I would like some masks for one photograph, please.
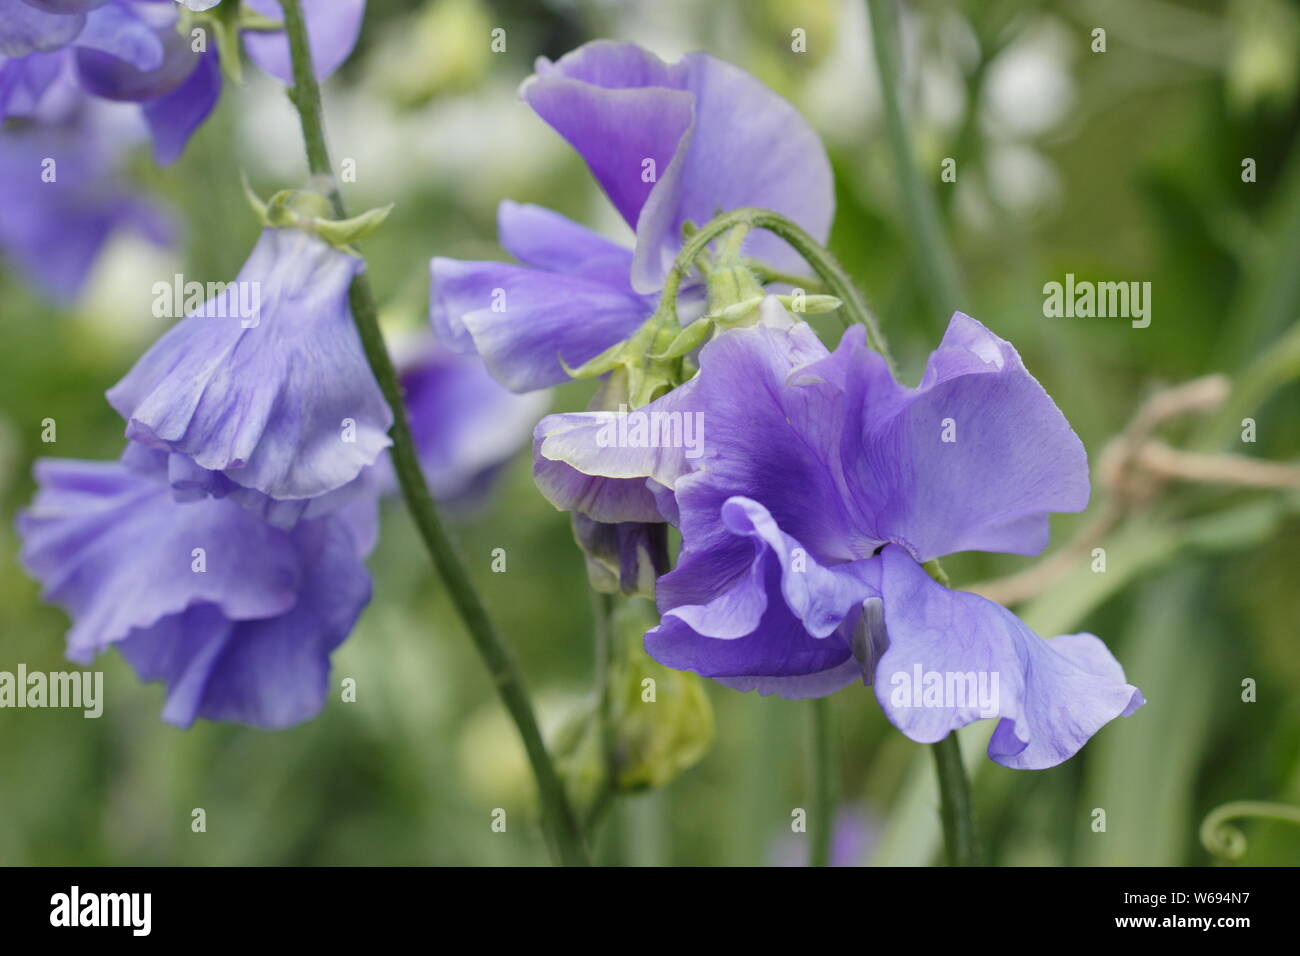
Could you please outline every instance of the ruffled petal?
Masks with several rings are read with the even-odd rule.
[[[642,298],[596,280],[541,271],[497,262],[469,262],[434,257],[431,263],[430,317],[435,332],[444,345],[461,352],[479,352],[493,376],[513,391],[525,392],[569,381],[560,359],[574,368],[632,334],[649,315]]]
[[[347,292],[361,262],[298,230],[266,230],[234,283],[166,333],[107,395],[111,405],[128,421],[127,438],[188,456],[204,469],[222,472],[235,483],[278,499],[311,498],[344,486],[374,462],[390,442],[391,413],[368,367],[350,312]]]
[[[322,709],[327,695],[331,653],[347,636],[370,597],[370,579],[357,554],[357,544],[346,525],[333,519],[305,523],[289,537],[303,573],[294,605],[283,613],[258,620],[230,620],[212,605],[203,603],[134,633],[118,646],[143,681],[162,680],[168,685],[163,719],[185,728],[198,718],[239,722],[269,729],[285,728],[313,718]]]
[[[702,635],[675,614],[665,614],[660,625],[645,634],[645,648],[651,657],[668,667],[693,671],[739,691],[757,690],[764,695],[775,693],[790,699],[823,696],[863,678],[847,638],[839,629],[823,639],[813,638],[780,598],[769,600],[756,628],[741,637],[724,638]],[[780,595],[780,566],[775,560],[767,565],[766,588],[770,594]]]
[[[978,719],[1001,718],[988,747],[990,759],[1014,769],[1039,769],[1054,766],[1074,755],[1106,722],[1132,713],[1145,702],[1137,688],[1125,682],[1123,670],[1095,636],[1080,633],[1043,641],[1008,610],[975,595],[939,586],[901,547],[887,546],[878,559],[887,646],[876,667],[873,681],[877,699],[891,722],[912,740],[933,744],[952,731]]]
[[[920,562],[965,549],[1030,554],[1040,552],[1047,543],[1049,511],[1082,511],[1090,497],[1087,458],[1083,446],[1042,386],[1027,372],[1014,348],[969,317],[957,312],[916,389],[896,385],[880,357],[866,347],[861,327],[849,329],[832,357],[799,370],[790,383],[823,393],[822,402],[839,400],[850,412],[842,420],[841,456],[833,466],[842,470],[845,494],[858,513],[853,522],[877,540],[903,543]]]
[[[677,568],[661,580],[657,604],[666,615],[679,618],[697,632],[716,638],[732,639],[745,636],[758,627],[772,600],[782,601],[813,639],[824,639],[842,625],[852,610],[878,594],[862,560],[823,567],[798,541],[780,528],[766,507],[749,499],[734,497],[724,501],[717,516],[719,533],[703,547],[698,539],[686,538]],[[683,479],[678,490],[679,501],[699,495],[710,479],[706,472]],[[772,567],[780,571],[773,578]]]
[[[222,86],[222,81],[218,55],[214,50],[202,55],[192,73],[181,85],[171,92],[142,104],[143,112],[153,140],[155,160],[161,165],[167,165],[179,158],[193,132],[203,123],[218,101]]]
[[[23,567],[44,585],[44,597],[66,609],[74,622],[68,637],[68,657],[87,664],[95,654],[138,628],[146,628],[199,602],[213,605],[232,621],[281,615],[295,603],[302,578],[299,557],[286,535],[230,502],[207,500],[177,505],[161,474],[143,474],[120,463],[41,459],[34,468],[39,489],[32,505],[18,517]]]
[[[317,79],[324,79],[337,70],[352,52],[359,36],[365,11],[365,0],[302,0],[301,7],[307,30],[313,65]],[[287,85],[293,85],[292,67],[287,38],[283,31],[256,32],[248,31],[243,34],[244,45],[250,59],[262,69]],[[278,0],[244,0],[245,4],[256,12],[275,21],[283,22],[283,14]]]

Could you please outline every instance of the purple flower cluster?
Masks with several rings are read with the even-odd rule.
[[[181,9],[173,0],[0,0],[0,120],[37,114],[43,100],[69,88],[89,96],[138,104],[152,135],[156,160],[163,165],[174,161],[219,100],[222,82],[214,36],[181,33],[177,28]],[[320,78],[329,75],[349,56],[359,33],[366,0],[303,0],[314,64]],[[244,34],[244,48],[255,64],[286,83],[291,82],[287,41],[282,31],[251,31]],[[280,20],[279,0],[244,0],[245,6],[275,21]]]
[[[166,720],[186,727],[199,717],[281,728],[310,718],[324,705],[330,653],[346,637],[370,597],[370,582],[363,561],[375,542],[378,493],[392,483],[384,456],[392,417],[364,358],[348,302],[348,289],[361,261],[297,229],[267,229],[233,284],[169,330],[107,396],[126,421],[127,448],[118,462],[38,461],[39,494],[19,519],[23,563],[73,619],[67,653],[81,664],[111,646],[117,646],[143,679],[167,683]],[[489,378],[477,360],[426,347],[405,373],[418,451],[437,493],[448,499],[473,498],[522,441],[538,412],[536,400],[511,395]]]
[[[1089,495],[1086,454],[1069,425],[1012,347],[967,315],[956,314],[915,389],[897,384],[882,358],[866,347],[861,326],[849,330],[833,353],[769,296],[757,326],[726,331],[702,349],[698,376],[634,414],[668,423],[696,415],[704,427],[703,453],[693,458],[679,448],[605,440],[621,411],[549,415],[535,430],[536,474],[540,489],[556,506],[607,522],[663,518],[681,529],[682,547],[677,568],[657,581],[662,623],[646,635],[646,650],[663,664],[700,673],[734,689],[799,698],[823,696],[854,682],[870,683],[888,719],[913,740],[930,743],[976,719],[999,717],[988,755],[1009,768],[1051,767],[1073,755],[1102,725],[1144,703],[1100,640],[1086,633],[1042,640],[1007,610],[981,597],[941,586],[922,565],[963,549],[1034,554],[1047,545],[1049,511],[1081,511]]]
[[[162,165],[175,161],[218,101],[223,79],[210,23],[197,22],[183,33],[182,8],[173,0],[0,0],[0,123],[19,121],[0,136],[0,204],[6,211],[0,226],[0,256],[49,300],[66,306],[77,299],[106,240],[118,231],[132,231],[160,244],[173,239],[170,221],[156,205],[137,196],[113,171],[127,144],[119,129],[108,136],[96,123],[111,102],[135,105],[152,141],[155,159]],[[317,75],[328,76],[348,57],[358,37],[366,0],[303,0]],[[245,30],[242,44],[253,62],[285,83],[291,82],[287,40],[281,30]],[[278,0],[244,0],[244,6],[274,24],[281,16]],[[186,4],[192,10],[205,10],[217,4],[207,0]]]

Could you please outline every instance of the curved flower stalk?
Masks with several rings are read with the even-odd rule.
[[[608,198],[635,233],[635,249],[622,247],[553,212],[503,201],[499,213],[499,240],[521,265],[436,258],[431,262],[431,322],[440,339],[456,350],[480,352],[492,373],[513,390],[524,391],[566,381],[567,373],[632,335],[654,310],[654,301],[691,225],[711,219],[717,210],[759,205],[785,213],[821,242],[827,237],[834,207],[830,165],[820,140],[792,106],[739,68],[699,52],[670,65],[634,44],[594,40],[552,63],[543,57],[520,91],[521,98],[579,152]],[[754,234],[742,250],[781,272],[796,268],[801,258],[783,239],[769,234]]]
[[[219,100],[222,82],[217,39],[231,22],[219,7],[206,15],[201,43],[188,28],[192,12],[169,0],[0,0],[0,118],[33,115],[57,87],[70,87],[82,95],[138,104],[152,135],[156,160],[161,164],[173,163]],[[305,5],[311,42],[321,78],[333,72],[349,55],[358,37],[366,0],[313,0]],[[287,41],[282,30],[274,29],[281,16],[277,0],[244,0],[244,6],[260,19],[255,22],[234,5],[233,31],[242,33],[248,57],[262,69],[286,83],[291,82]]]
[[[646,635],[647,650],[660,662],[706,675],[731,688],[795,698],[823,696],[854,682],[869,683],[891,723],[915,740],[931,744],[975,719],[999,717],[988,756],[1010,768],[1033,769],[1055,765],[1073,755],[1106,721],[1134,712],[1144,701],[1099,640],[1091,635],[1067,635],[1043,642],[1003,607],[937,583],[922,565],[945,554],[972,549],[1032,554],[1046,546],[1048,512],[1081,510],[1089,498],[1086,455],[1066,421],[1011,347],[973,319],[957,313],[915,390],[898,385],[881,356],[867,349],[861,327],[851,328],[833,353],[769,297],[757,326],[724,332],[702,350],[698,376],[635,413],[646,426],[698,419],[706,436],[697,459],[662,443],[607,441],[617,413],[551,415],[536,428],[535,459],[540,488],[556,506],[615,520],[652,505],[683,532],[678,567],[658,581],[662,623]]]
[[[230,501],[207,498],[177,502],[167,480],[167,454],[134,447],[118,463],[44,459],[35,466],[39,489],[32,506],[18,517],[24,567],[45,585],[44,597],[66,608],[74,623],[68,637],[68,657],[84,665],[109,647],[117,647],[144,681],[162,680],[168,688],[163,720],[187,728],[198,718],[236,721],[266,728],[283,728],[310,719],[322,709],[328,685],[329,655],[347,636],[370,597],[370,580],[362,562],[375,537],[375,498],[367,495],[331,516],[302,522],[292,532],[277,528]]]

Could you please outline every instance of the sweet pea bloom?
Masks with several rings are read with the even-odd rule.
[[[29,115],[59,80],[70,82],[85,94],[110,100],[138,103],[151,132],[157,161],[166,165],[179,157],[190,137],[210,113],[220,96],[222,80],[214,38],[204,36],[203,46],[177,28],[181,8],[172,0],[0,0],[0,121],[10,115]],[[366,0],[303,0],[303,11],[318,79],[328,76],[349,56],[358,36]],[[283,82],[291,83],[287,40],[282,30],[244,32],[244,47],[254,63]],[[249,9],[277,21],[282,17],[277,0],[244,0]]]
[[[795,698],[823,696],[859,680],[871,684],[887,718],[910,738],[927,744],[976,719],[999,717],[988,756],[1009,768],[1050,767],[1070,757],[1107,721],[1134,712],[1144,701],[1099,639],[1086,633],[1042,640],[1005,609],[978,596],[940,586],[921,565],[962,549],[1035,554],[1047,545],[1049,511],[1081,511],[1089,495],[1086,454],[1070,426],[1011,346],[970,317],[957,313],[917,388],[898,385],[881,358],[866,347],[861,326],[848,330],[834,353],[769,297],[758,326],[724,332],[702,350],[697,377],[635,413],[662,430],[686,415],[700,415],[704,430],[703,453],[693,460],[666,442],[607,441],[618,412],[554,415],[539,423],[535,443],[538,484],[554,504],[608,521],[641,520],[651,507],[680,527],[683,541],[678,567],[657,582],[662,623],[646,635],[647,652],[667,666],[695,671],[732,688]]]
[[[617,210],[635,232],[635,250],[626,249],[551,211],[504,202],[499,209],[499,242],[521,265],[436,258],[431,263],[431,322],[440,339],[455,350],[480,352],[493,375],[514,391],[525,391],[566,381],[565,364],[574,368],[632,334],[654,309],[654,298],[681,243],[684,224],[708,222],[718,210],[757,205],[784,213],[824,242],[834,211],[830,163],[816,134],[789,104],[739,68],[697,52],[670,66],[636,45],[595,40],[554,62],[539,58],[536,74],[521,86],[521,97],[578,151]],[[799,258],[782,239],[757,232],[744,244],[745,253],[784,270],[798,269]]]
[[[429,489],[441,503],[472,508],[484,498],[505,462],[525,444],[534,426],[549,406],[550,396],[546,391],[519,396],[508,391],[489,375],[478,357],[462,355],[429,342],[422,343],[411,358],[402,365],[401,382],[413,439]],[[380,463],[379,486],[386,491],[396,490],[396,482],[386,456]]]
[[[23,565],[45,586],[44,597],[66,608],[73,622],[66,649],[70,660],[84,665],[115,645],[144,681],[162,680],[168,689],[162,718],[184,728],[198,718],[235,721],[272,729],[287,727],[314,717],[325,703],[331,652],[345,639],[370,597],[370,581],[362,560],[375,538],[374,497],[363,498],[327,517],[300,523],[292,532],[276,528],[231,501],[206,498],[178,503],[168,485],[166,453],[135,449],[117,463],[46,459],[37,462],[38,495],[18,520]]]
[[[296,229],[266,229],[235,281],[170,329],[107,394],[109,402],[127,421],[126,437],[147,446],[174,453],[236,485],[278,500],[314,499],[353,483],[388,445],[392,415],[366,361],[350,310],[348,288],[363,263],[315,236]]]
[[[161,245],[171,242],[175,232],[171,218],[161,206],[131,189],[115,172],[114,145],[82,123],[57,126],[38,126],[3,132],[0,144],[0,259],[48,299],[67,306],[78,298],[105,244],[113,235],[126,230]]]

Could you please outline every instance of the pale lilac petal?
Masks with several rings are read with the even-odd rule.
[[[213,604],[229,619],[259,618],[282,613],[294,604],[301,579],[298,559],[282,533],[233,504],[212,499],[178,506],[161,477],[137,473],[119,463],[42,459],[35,466],[39,494],[18,519],[23,566],[44,585],[44,598],[65,607],[75,622],[68,636],[68,656],[81,664],[137,628],[145,628],[196,603]],[[203,549],[204,571],[195,571],[195,549]]]
[[[127,438],[189,456],[202,468],[224,472],[233,482],[276,498],[312,498],[348,484],[390,444],[391,413],[366,362],[348,303],[348,290],[361,262],[300,231],[267,229],[233,285],[197,313],[177,323],[108,394],[109,402],[128,420]]]
[[[936,583],[902,548],[889,545],[879,557],[887,647],[876,668],[873,682],[877,698],[890,721],[912,740],[933,744],[954,730],[978,719],[1001,718],[989,746],[989,757],[1014,769],[1039,769],[1054,766],[1074,755],[1101,727],[1116,717],[1133,713],[1143,702],[1140,692],[1125,681],[1121,667],[1093,635],[1074,635],[1043,641],[1009,611],[976,595],[950,590]]]

